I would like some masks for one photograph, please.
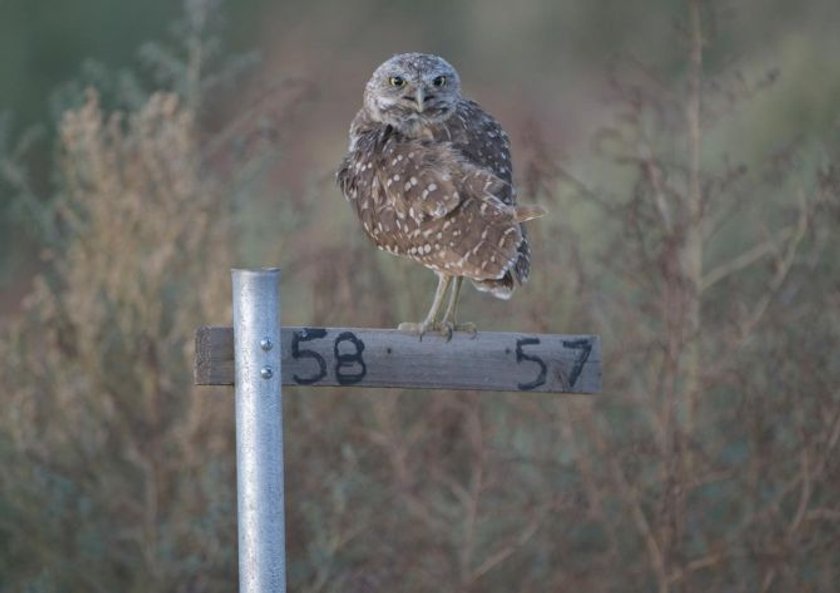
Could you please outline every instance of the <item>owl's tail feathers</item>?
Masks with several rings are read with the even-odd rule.
[[[501,279],[483,280],[481,281],[473,280],[473,284],[478,291],[490,293],[497,298],[507,300],[511,297],[516,287],[511,273],[507,272]]]
[[[501,277],[495,279],[473,280],[473,284],[479,291],[488,292],[497,298],[505,300],[510,299],[517,285],[523,284],[527,281],[530,269],[530,250],[525,227],[520,227],[522,239],[517,248],[517,253],[511,265]],[[528,209],[533,215],[528,219],[544,215],[545,211],[539,207],[517,207],[517,209]]]
[[[473,280],[473,284],[479,291],[488,292],[497,298],[506,300],[511,297],[517,285],[523,284],[527,281],[530,269],[530,250],[527,238],[527,234],[524,226],[520,226],[521,240],[517,247],[517,252],[503,275],[498,278],[478,280]],[[539,206],[514,206],[514,218],[517,223],[522,223],[545,215],[547,211]]]

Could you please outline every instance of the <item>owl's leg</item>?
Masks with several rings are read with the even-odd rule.
[[[457,305],[463,281],[463,277],[459,276],[454,279],[454,282],[449,297],[447,308],[441,321],[442,331],[446,332],[450,340],[453,331],[463,331],[470,332],[475,337],[477,329],[474,323],[457,323],[456,318],[456,313]]]
[[[441,307],[444,296],[452,281],[452,276],[444,274],[438,274],[439,281],[431,307],[424,321],[419,323],[405,322],[399,324],[398,330],[416,334],[421,338],[428,329],[435,329],[441,326],[435,320]]]

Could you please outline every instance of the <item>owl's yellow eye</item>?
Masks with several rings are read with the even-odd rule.
[[[441,75],[433,79],[433,85],[436,87],[442,87],[446,84],[447,80],[446,76]]]
[[[391,76],[388,80],[390,85],[398,88],[403,87],[406,83],[405,79],[399,76]]]

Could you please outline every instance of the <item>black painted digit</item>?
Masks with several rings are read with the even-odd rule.
[[[576,340],[563,340],[562,345],[567,348],[580,350],[575,359],[569,378],[569,389],[574,387],[592,350],[592,342],[588,339],[580,339]]]
[[[527,383],[519,383],[517,387],[521,390],[532,390],[546,383],[547,367],[545,363],[539,356],[523,353],[523,346],[540,344],[539,338],[518,338],[516,344],[516,359],[518,364],[524,361],[529,361],[535,363],[539,366],[539,373],[536,379]]]
[[[292,376],[296,383],[302,385],[309,385],[317,382],[324,378],[327,374],[327,367],[325,359],[319,354],[312,350],[299,348],[299,343],[323,338],[327,335],[327,331],[322,328],[306,328],[295,332],[294,331],[292,339],[291,346],[292,357],[296,359],[307,358],[311,358],[317,363],[318,371],[314,375],[307,377],[301,377],[296,374]]]
[[[334,353],[336,361],[335,372],[337,382],[341,385],[351,385],[360,382],[366,375],[366,365],[362,356],[365,346],[364,342],[351,332],[342,332],[336,339],[334,345]],[[350,353],[341,353],[339,348],[340,342],[350,342],[354,347],[354,352]],[[352,369],[358,367],[354,372],[349,372],[344,369]]]

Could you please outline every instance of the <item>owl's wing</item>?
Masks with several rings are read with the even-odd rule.
[[[409,216],[419,224],[426,219],[439,219],[449,214],[465,199],[471,196],[485,196],[490,200],[502,192],[507,184],[491,173],[465,162],[455,149],[447,143],[439,144],[424,140],[393,140],[385,145],[377,172],[379,185],[384,191],[388,203],[393,206],[399,217]]]
[[[465,99],[460,102],[455,114],[433,130],[436,140],[449,142],[462,158],[471,164],[492,174],[506,184],[493,194],[507,204],[514,204],[516,196],[512,184],[512,169],[509,138],[499,123],[474,101]]]

